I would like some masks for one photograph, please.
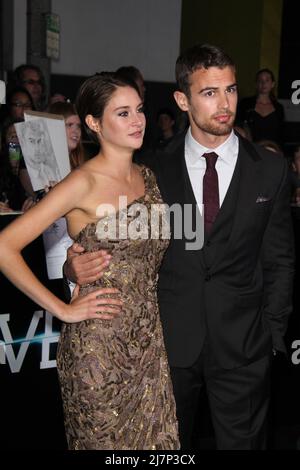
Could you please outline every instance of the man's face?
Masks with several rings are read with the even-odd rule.
[[[45,146],[44,139],[42,133],[32,131],[30,128],[27,132],[26,141],[27,139],[27,148],[28,154],[32,156],[32,161],[33,161],[35,165],[37,165],[45,161]]]
[[[220,137],[224,141],[232,130],[235,118],[237,103],[237,89],[235,71],[233,67],[228,66],[222,69],[215,67],[211,67],[207,69],[202,68],[197,70],[190,75],[190,98],[181,92],[175,92],[174,96],[179,106],[183,111],[187,111],[191,126],[192,136],[201,143],[201,140],[211,137]]]

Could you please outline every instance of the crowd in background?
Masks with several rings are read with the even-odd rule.
[[[66,135],[71,171],[79,166],[97,153],[98,147],[83,130],[75,105],[61,93],[47,95],[45,82],[42,72],[38,67],[30,65],[22,65],[14,71],[11,82],[7,84],[6,105],[2,105],[0,112],[0,129],[1,137],[0,160],[0,212],[7,213],[14,211],[26,211],[35,204],[41,195],[33,190],[14,124],[24,121],[24,112],[32,110],[62,116],[65,123]],[[257,72],[253,96],[242,98],[239,103],[234,131],[244,138],[273,152],[285,156],[290,162],[291,208],[300,207],[300,140],[292,146],[285,143],[284,127],[285,119],[283,107],[276,98],[274,76],[271,70],[263,69]],[[154,127],[146,130],[143,147],[136,153],[135,161],[147,164],[151,159],[162,158],[167,154],[173,153],[182,134],[186,132],[188,125],[185,113],[158,104]],[[144,99],[145,113],[147,120],[147,87],[142,74],[135,66],[122,66],[116,72],[137,84]]]
[[[1,213],[16,210],[28,210],[36,200],[37,196],[33,190],[23,157],[14,125],[24,120],[24,112],[32,110],[51,113],[64,116],[71,169],[75,168],[86,160],[95,155],[98,150],[89,140],[88,136],[82,134],[81,124],[74,105],[63,94],[59,93],[48,95],[46,89],[46,83],[41,70],[37,66],[26,64],[20,66],[15,69],[7,86],[6,105],[2,105],[0,112],[1,149],[0,168],[0,209]],[[291,172],[291,204],[300,204],[300,137],[299,144],[287,146],[284,137],[284,125],[285,119],[283,106],[278,102],[275,92],[275,79],[271,70],[265,68],[256,72],[255,91],[252,96],[241,99],[238,106],[235,130],[245,138],[264,147],[273,152],[283,154],[289,159]],[[179,113],[168,107],[157,104],[158,111],[155,120],[154,129],[148,124],[142,149],[136,154],[136,160],[146,163],[157,156],[172,152],[176,146],[178,138],[187,128],[187,120],[184,112]],[[144,99],[145,113],[147,119],[147,92],[145,83],[142,73],[135,66],[122,66],[116,71],[126,78],[135,81],[139,88]]]

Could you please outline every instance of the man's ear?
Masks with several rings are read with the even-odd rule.
[[[89,114],[85,117],[85,121],[87,125],[90,129],[98,134],[100,133],[101,129],[100,130],[100,125],[99,120],[94,118],[91,114]]]
[[[175,91],[173,95],[176,102],[179,108],[183,111],[188,111],[189,109],[188,103],[188,99],[186,95],[182,92],[178,91]]]

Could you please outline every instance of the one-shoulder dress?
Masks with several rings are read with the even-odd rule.
[[[109,214],[86,226],[75,239],[89,252],[105,248],[113,255],[110,264],[101,280],[82,286],[79,296],[101,287],[115,287],[119,289],[124,303],[122,313],[112,320],[95,319],[69,324],[63,323],[57,356],[57,362],[63,400],[66,431],[69,449],[88,450],[169,450],[179,449],[178,430],[174,397],[164,343],[157,299],[157,287],[158,271],[169,242],[169,235],[166,211],[159,192],[154,174],[147,167],[141,167],[145,185],[145,195],[118,210],[115,218]]]

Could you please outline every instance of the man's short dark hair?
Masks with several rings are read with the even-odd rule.
[[[222,69],[228,66],[235,68],[235,65],[233,61],[221,48],[207,44],[201,44],[199,45],[195,45],[188,49],[179,56],[176,62],[176,79],[178,88],[188,97],[190,97],[190,82],[189,78],[192,73],[199,69],[207,69],[211,67],[217,67]]]

